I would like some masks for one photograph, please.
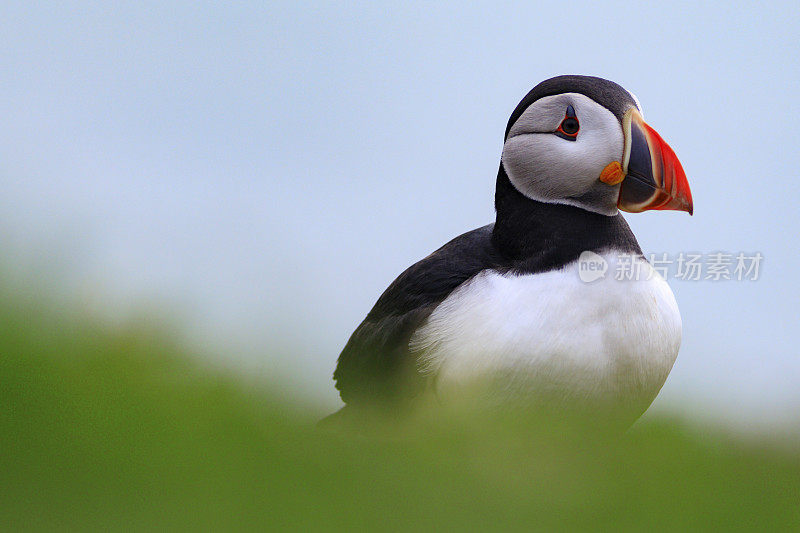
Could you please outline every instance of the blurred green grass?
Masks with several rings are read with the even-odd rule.
[[[294,406],[281,399],[280,388],[253,384],[234,374],[205,365],[150,327],[109,328],[9,293],[0,306],[0,527],[4,530],[146,530],[159,529],[394,530],[429,529],[608,530],[800,530],[800,454],[795,443],[769,437],[744,439],[677,419],[653,417],[618,439],[599,438],[562,427],[547,433],[531,431],[532,420],[453,413],[376,426],[359,434],[319,432],[314,425],[321,413]]]

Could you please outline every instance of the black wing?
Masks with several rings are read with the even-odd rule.
[[[385,290],[365,319],[354,332],[339,357],[337,367],[333,376],[343,401],[349,404],[381,398],[394,399],[413,394],[420,389],[424,381],[417,369],[416,357],[409,352],[408,344],[413,334],[427,318],[436,306],[460,285],[480,272],[497,264],[498,255],[491,243],[493,223],[458,236],[427,257],[407,269]]]

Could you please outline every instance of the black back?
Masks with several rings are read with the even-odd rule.
[[[347,404],[378,399],[396,400],[406,396],[414,396],[425,384],[417,371],[416,358],[409,353],[408,344],[412,335],[436,307],[457,287],[482,271],[502,263],[502,258],[491,244],[492,224],[461,235],[406,270],[385,290],[367,316],[354,332],[340,355],[334,377],[342,398]]]

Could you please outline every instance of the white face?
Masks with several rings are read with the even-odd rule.
[[[615,215],[620,185],[609,185],[600,181],[599,177],[606,166],[615,161],[622,163],[624,148],[624,136],[621,123],[613,113],[586,96],[576,93],[566,93],[541,98],[528,107],[511,128],[502,152],[502,163],[514,187],[527,197],[543,202],[573,205],[595,212],[607,215]],[[568,106],[572,106],[580,127],[573,141],[555,134],[565,117]]]

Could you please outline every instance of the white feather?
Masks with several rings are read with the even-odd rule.
[[[512,126],[502,151],[502,163],[514,187],[527,197],[544,202],[571,205],[606,215],[615,215],[618,211],[616,206],[620,185],[611,186],[599,181],[599,177],[609,163],[622,161],[624,146],[624,136],[621,123],[612,112],[584,95],[575,93],[566,93],[542,98],[530,105]],[[566,140],[553,134],[563,119],[568,105],[573,106],[581,125],[575,141]]]
[[[589,283],[580,280],[577,261],[557,271],[528,275],[502,274],[492,271],[482,273],[460,287],[441,303],[412,338],[411,348],[421,353],[423,370],[437,375],[437,392],[442,396],[477,378],[502,376],[507,388],[537,388],[561,395],[566,399],[605,399],[634,406],[641,411],[649,405],[662,386],[676,359],[681,339],[681,320],[675,299],[668,285],[645,260],[634,260],[641,270],[638,279],[616,280],[620,258],[614,251],[602,255],[609,267],[605,277]]]

